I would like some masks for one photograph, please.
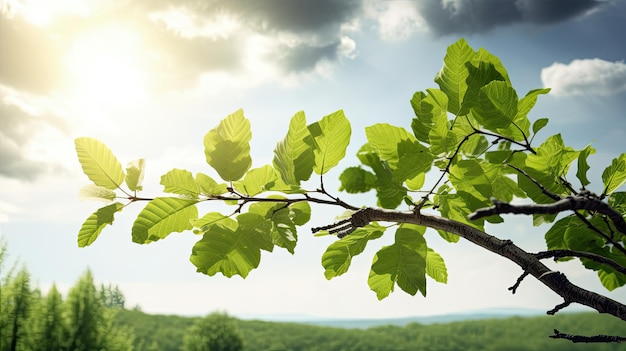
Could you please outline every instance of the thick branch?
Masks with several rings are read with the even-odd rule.
[[[563,274],[552,271],[547,267],[534,255],[523,250],[508,240],[502,240],[466,224],[437,216],[411,212],[389,211],[380,209],[368,208],[354,214],[351,222],[360,224],[375,221],[383,221],[401,223],[409,223],[446,231],[458,235],[475,244],[508,259],[517,264],[526,272],[533,276],[546,286],[562,297],[566,301],[570,303],[577,303],[591,307],[599,312],[613,315],[626,321],[626,306],[605,296],[583,289],[571,283]]]

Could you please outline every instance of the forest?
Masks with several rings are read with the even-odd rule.
[[[142,312],[138,306],[128,309],[121,289],[116,285],[96,285],[92,274],[88,269],[64,297],[54,284],[46,293],[33,284],[33,279],[25,266],[12,265],[6,268],[6,244],[0,252],[0,261],[3,271],[0,287],[0,350],[112,350],[161,351],[191,350],[190,341],[198,345],[190,336],[203,317],[187,317],[171,315],[155,315]],[[626,350],[626,345],[617,343],[578,344],[565,340],[554,340],[549,337],[555,328],[583,334],[624,334],[623,322],[618,318],[594,312],[576,313],[565,313],[554,316],[478,320],[426,325],[413,323],[402,326],[381,326],[364,329],[351,329],[310,325],[298,323],[239,319],[214,311],[205,318],[217,316],[227,317],[229,330],[237,339],[239,350],[431,350]],[[205,335],[212,331],[202,330]]]

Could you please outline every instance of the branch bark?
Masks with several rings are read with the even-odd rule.
[[[579,287],[570,282],[564,274],[552,271],[540,261],[538,257],[525,251],[508,240],[503,240],[463,223],[437,216],[411,212],[393,211],[374,208],[367,208],[355,213],[352,217],[352,224],[357,228],[373,221],[381,221],[401,223],[409,223],[446,231],[457,235],[475,244],[510,260],[520,266],[523,271],[533,276],[550,289],[563,298],[566,303],[577,303],[591,307],[601,313],[607,313],[626,321],[626,305],[602,295]]]

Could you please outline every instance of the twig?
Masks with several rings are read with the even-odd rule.
[[[571,303],[571,301],[567,301],[567,300],[562,303],[557,305],[552,309],[548,311],[547,312],[548,315],[553,315],[557,313],[557,312],[570,305]]]
[[[610,259],[600,255],[588,252],[584,252],[569,250],[551,250],[535,253],[534,255],[539,259],[551,258],[552,257],[556,259],[560,258],[569,257],[574,257],[585,258],[589,259],[598,263],[604,264],[623,274],[626,274],[626,268],[618,263]]]
[[[513,293],[511,294],[515,294],[517,289],[520,285],[524,278],[529,275],[529,272],[525,271],[518,278],[516,282],[513,286],[512,286],[507,289]]]

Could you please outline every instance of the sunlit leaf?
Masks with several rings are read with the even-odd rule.
[[[611,165],[604,170],[602,174],[602,179],[604,183],[604,187],[603,194],[610,194],[621,186],[626,182],[626,153],[622,153],[619,157],[613,159]]]
[[[104,187],[93,184],[88,184],[80,189],[79,194],[79,198],[82,200],[88,200],[86,199],[93,200],[102,201],[108,203],[116,199],[116,193],[113,191]]]
[[[142,191],[142,184],[144,179],[145,161],[144,159],[138,159],[128,163],[126,167],[126,171],[125,182],[128,187],[131,191]]]
[[[85,137],[75,138],[75,145],[78,158],[84,172],[94,184],[109,189],[117,189],[124,181],[124,173],[121,164],[106,145],[96,139]]]
[[[197,198],[200,192],[199,187],[190,171],[178,169],[173,169],[162,176],[160,184],[164,186],[164,192],[172,193],[186,196],[190,198]]]
[[[249,170],[245,175],[244,179],[240,181],[234,182],[234,187],[238,190],[249,196],[253,196],[272,189],[278,180],[278,175],[274,168],[270,165],[266,165],[261,167]]]
[[[197,267],[197,271],[212,276],[219,272],[228,278],[238,274],[245,279],[250,271],[258,266],[260,262],[261,250],[272,251],[273,245],[269,232],[272,224],[257,213],[243,213],[237,217],[236,225],[213,225],[193,247],[190,261]]]
[[[250,155],[250,149],[249,142],[251,138],[250,124],[249,120],[245,118],[242,110],[238,110],[221,121],[218,126],[207,133],[204,138],[205,155],[207,163],[215,169],[223,180],[230,181],[239,180],[251,166],[252,162]]]
[[[379,238],[383,235],[385,228],[375,223],[371,223],[363,227],[357,229],[349,235],[330,244],[322,256],[322,265],[325,269],[324,274],[327,280],[341,275],[347,271],[351,263],[352,258],[358,254],[362,253],[369,241]]]
[[[314,151],[315,157],[315,164],[314,171],[318,174],[324,174],[339,163],[340,160],[344,158],[346,150],[350,140],[351,130],[350,122],[345,116],[343,111],[340,110],[324,117],[319,121],[308,126],[308,129],[315,142],[315,147]]]
[[[203,233],[209,230],[214,225],[219,224],[223,225],[227,225],[231,222],[228,217],[218,212],[210,212],[199,218],[191,221],[192,226],[197,229],[194,229],[194,233],[198,234]]]
[[[274,153],[273,165],[280,174],[281,178],[286,184],[293,185],[299,185],[301,181],[309,179],[315,164],[315,156],[310,133],[306,124],[306,120],[304,112],[300,111],[293,116],[290,122],[288,133],[276,146]]]
[[[471,47],[467,43],[465,39],[461,39],[448,47],[446,53],[443,66],[436,76],[435,81],[443,92],[447,95],[449,100],[448,105],[448,111],[456,115],[464,115],[469,112],[468,108],[462,105],[467,89],[467,80],[469,73],[466,63],[474,57],[475,53]]]
[[[150,201],[138,215],[132,227],[132,232],[133,242],[144,244],[162,239],[174,232],[181,232],[192,228],[191,222],[197,218],[198,214],[196,206],[197,200],[168,197],[160,197]]]
[[[376,253],[373,261],[368,280],[368,284],[373,291],[376,292],[378,299],[381,300],[389,295],[393,290],[395,284],[410,295],[414,295],[419,291],[426,297],[426,277],[425,279],[426,267],[427,247],[423,235],[423,228],[415,226],[403,224],[398,227],[395,238],[395,244],[384,247]]]
[[[447,283],[447,279],[448,275],[444,260],[439,254],[430,248],[429,247],[427,251],[426,262],[426,274],[433,279],[438,282],[443,283]]]
[[[472,108],[473,116],[481,125],[490,130],[495,130],[499,128],[507,128],[513,121],[517,114],[518,106],[518,98],[514,89],[505,82],[501,81],[492,81],[480,89],[477,104]]]
[[[78,247],[84,247],[90,245],[97,239],[99,235],[106,225],[112,224],[114,219],[114,214],[119,211],[124,207],[122,203],[117,202],[101,208],[100,208],[88,217],[87,219],[82,225],[78,235]]]
[[[223,194],[227,192],[227,185],[224,183],[218,184],[214,179],[207,175],[202,173],[196,173],[196,182],[198,185],[201,193],[205,195],[211,196],[215,196]]]

